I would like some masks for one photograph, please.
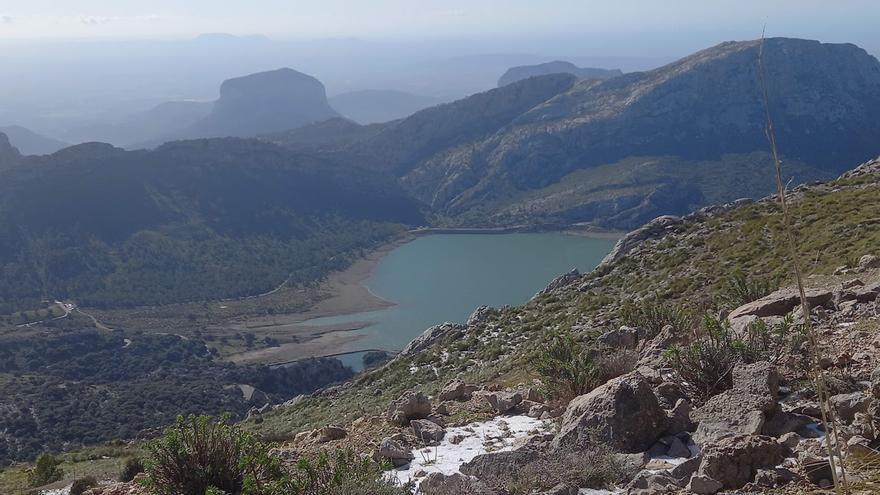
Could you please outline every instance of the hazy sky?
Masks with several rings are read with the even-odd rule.
[[[0,0],[0,38],[184,38],[207,32],[226,32],[236,34],[263,34],[278,38],[358,37],[371,38],[401,38],[482,37],[504,35],[541,36],[564,36],[588,33],[617,36],[691,32],[695,34],[713,32],[733,37],[752,38],[766,21],[770,34],[819,38],[829,41],[851,41],[870,44],[875,22],[880,18],[880,2],[873,0],[749,0],[723,1],[695,0],[276,0]]]

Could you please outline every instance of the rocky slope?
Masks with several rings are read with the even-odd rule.
[[[603,80],[618,76],[624,73],[618,69],[580,68],[569,62],[563,61],[554,61],[546,63],[533,65],[513,67],[509,69],[499,78],[498,83],[499,87],[507,85],[527,78],[545,75],[562,73],[573,75],[581,79],[592,79]]]
[[[330,98],[330,105],[337,111],[346,117],[362,124],[367,124],[387,122],[410,116],[416,112],[441,103],[438,99],[430,97],[392,90],[361,90],[336,95]]]
[[[6,135],[14,146],[22,153],[26,155],[38,155],[49,154],[68,146],[68,144],[61,141],[38,134],[30,130],[20,126],[6,126],[0,128],[0,132]]]
[[[421,481],[424,493],[459,493],[464,483],[469,493],[497,493],[524,472],[544,481],[528,493],[575,493],[576,488],[612,488],[627,493],[713,493],[723,490],[796,493],[819,491],[830,479],[815,393],[804,366],[807,345],[799,339],[797,297],[792,297],[779,211],[774,198],[707,208],[684,217],[662,217],[626,237],[603,264],[590,274],[571,273],[561,277],[524,306],[498,309],[479,308],[466,324],[446,324],[429,329],[394,361],[347,384],[291,403],[251,422],[252,430],[274,437],[291,436],[283,450],[289,457],[346,444],[404,466],[432,450],[446,462],[455,443],[470,440],[444,437],[464,425],[477,432],[493,417],[515,423],[525,416],[543,419],[550,432],[537,427],[529,438],[487,449],[469,461],[435,469],[400,470]],[[880,260],[871,254],[880,238],[875,218],[880,216],[880,162],[875,160],[829,183],[797,188],[792,195],[800,253],[808,261],[811,316],[819,338],[822,361],[843,438],[851,483],[862,493],[876,487],[878,473],[870,461],[877,447],[880,416],[880,325],[877,320],[880,279]],[[757,328],[783,328],[755,359],[730,361],[724,384],[707,392],[686,381],[668,350],[706,343],[707,328],[698,321],[704,312],[729,319],[730,338],[745,339]],[[581,344],[617,361],[617,377],[570,402],[546,397],[536,363],[542,349],[557,331],[571,332]],[[784,288],[755,301],[734,297],[730,282],[740,270],[750,279],[779,280]],[[564,461],[567,454],[594,455],[607,449],[609,453],[592,461],[606,467],[602,476],[568,477],[553,474],[575,470]],[[633,317],[633,303],[658,301],[667,307],[677,307],[692,318]],[[333,437],[318,434],[329,423],[338,427]],[[497,438],[520,438],[513,428]]]

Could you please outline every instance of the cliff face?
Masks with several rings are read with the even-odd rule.
[[[10,166],[17,162],[21,157],[21,155],[17,148],[12,146],[7,135],[1,132],[0,133],[0,170],[1,170]]]

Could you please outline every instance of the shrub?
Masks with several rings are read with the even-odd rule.
[[[589,392],[600,384],[600,372],[587,349],[572,336],[570,332],[557,334],[539,350],[535,359],[535,366],[551,396],[563,402],[569,401],[575,397]]]
[[[600,355],[595,359],[595,364],[599,371],[600,382],[604,383],[612,379],[630,372],[634,370],[639,358],[639,354],[635,351],[630,349],[620,349],[607,352]]]
[[[137,457],[131,457],[126,459],[119,475],[119,482],[130,482],[140,473],[144,472],[144,466],[142,460]]]
[[[146,463],[147,483],[156,495],[205,495],[210,488],[234,495],[257,495],[270,494],[276,480],[280,479],[282,474],[278,460],[269,456],[267,447],[237,426],[228,424],[225,419],[216,421],[207,416],[191,416],[187,418],[178,418],[176,425],[166,429],[161,437],[149,445]]]
[[[691,314],[681,306],[663,303],[655,300],[647,299],[639,303],[625,303],[621,309],[621,319],[625,325],[644,329],[649,338],[655,336],[667,325],[671,325],[676,332],[682,332],[690,328],[692,321]]]
[[[61,460],[50,454],[46,453],[39,456],[33,469],[28,474],[28,484],[33,487],[42,486],[60,480],[63,476],[63,470],[60,468]]]
[[[727,308],[734,309],[745,304],[755,301],[775,291],[779,286],[779,279],[766,277],[750,277],[740,270],[736,270],[726,281],[721,287],[720,302]]]
[[[743,335],[736,335],[727,320],[708,314],[704,317],[702,331],[689,345],[682,347],[674,346],[666,351],[666,357],[686,382],[690,384],[699,396],[708,397],[731,387],[731,372],[738,362],[750,363],[761,361],[777,362],[785,353],[797,351],[806,338],[801,326],[793,327],[791,317],[787,317],[782,322],[771,327],[759,320],[747,326]]]
[[[300,460],[292,471],[288,475],[276,493],[281,495],[411,495],[414,487],[410,485],[399,486],[395,483],[384,478],[384,467],[367,458],[360,458],[348,449],[339,449],[334,454],[322,453],[313,459],[304,458]]]
[[[86,476],[86,477],[78,479],[73,482],[69,491],[69,495],[82,495],[85,491],[98,485],[96,478],[93,476]]]

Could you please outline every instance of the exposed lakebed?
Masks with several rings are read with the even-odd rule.
[[[362,367],[360,349],[399,350],[429,326],[447,321],[463,322],[476,307],[483,304],[497,307],[524,303],[554,278],[574,268],[587,271],[595,267],[614,245],[613,239],[554,233],[518,233],[514,234],[439,234],[423,236],[396,248],[381,259],[364,283],[375,295],[396,304],[381,310],[310,319],[301,324],[313,327],[349,325],[362,327],[347,332],[352,338],[334,353],[349,353],[337,357],[358,370]]]

